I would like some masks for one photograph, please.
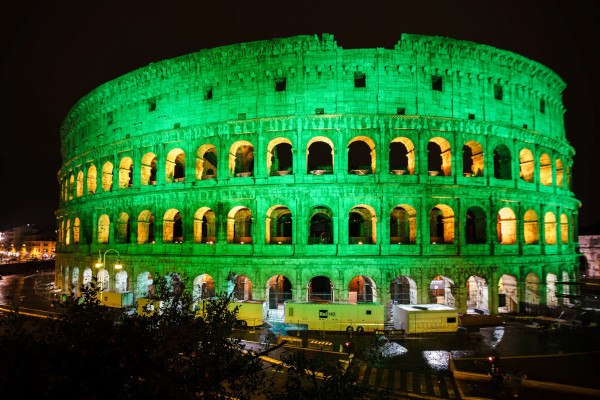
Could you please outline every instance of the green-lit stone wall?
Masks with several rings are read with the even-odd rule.
[[[109,267],[111,290],[129,290],[143,295],[146,273],[180,273],[194,278],[208,273],[218,291],[226,289],[229,270],[245,276],[254,299],[266,299],[272,276],[286,276],[293,299],[307,299],[309,281],[318,275],[331,279],[334,300],[354,301],[353,293],[370,292],[379,302],[400,301],[398,292],[410,291],[411,302],[443,301],[464,310],[471,307],[513,312],[524,305],[559,304],[555,296],[568,288],[554,281],[576,280],[575,236],[578,204],[570,189],[573,150],[565,138],[561,94],[566,84],[547,67],[513,53],[474,43],[436,37],[404,35],[394,49],[341,49],[330,34],[318,37],[304,36],[227,46],[155,63],[102,85],[80,100],[66,117],[61,130],[63,165],[57,176],[61,185],[56,284],[64,288],[71,282],[85,282],[101,250],[118,249],[124,269],[118,277]],[[430,291],[430,282],[437,276],[446,277],[447,294]],[[317,145],[324,146],[332,161],[314,160]],[[292,147],[288,161],[279,159],[287,142]],[[365,276],[369,289],[352,279]],[[502,294],[514,299],[507,310]]]

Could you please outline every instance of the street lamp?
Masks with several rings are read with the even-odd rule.
[[[117,262],[114,266],[114,269],[122,269],[122,265],[120,261],[120,254],[117,250],[113,249],[107,249],[102,257],[101,253],[99,249],[99,257],[97,262],[95,265],[96,268],[100,268],[98,275],[102,271],[105,266],[106,254],[112,251],[116,252],[118,256]],[[100,292],[104,291],[103,290],[103,280],[104,282],[103,276],[100,281]]]

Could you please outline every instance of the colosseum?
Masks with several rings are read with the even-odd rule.
[[[61,128],[63,166],[57,175],[61,186],[60,206],[56,213],[59,230],[55,284],[66,290],[71,283],[78,287],[96,276],[106,291],[146,296],[156,275],[187,276],[196,297],[232,291],[236,299],[265,300],[271,309],[280,308],[285,299],[409,304],[439,303],[456,307],[461,312],[498,313],[531,311],[568,303],[569,282],[577,279],[576,241],[578,202],[570,188],[573,151],[565,136],[562,95],[566,83],[547,67],[514,53],[479,44],[445,38],[404,34],[394,48],[342,49],[329,33],[237,44],[199,52],[151,64],[102,85],[81,99],[69,112]]]

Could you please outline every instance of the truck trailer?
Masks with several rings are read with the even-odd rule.
[[[377,329],[383,329],[385,308],[384,305],[377,303],[360,303],[356,304],[344,303],[310,302],[296,301],[285,301],[285,323],[292,324],[307,325],[309,330],[342,331],[353,332],[373,331]]]
[[[267,320],[268,312],[267,303],[260,301],[245,300],[245,301],[230,302],[228,306],[229,310],[233,310],[235,307],[239,307],[237,318],[241,326],[260,326]],[[204,309],[204,304],[207,300],[201,300],[196,306],[196,316],[198,317],[203,315]]]
[[[420,305],[393,305],[393,320],[395,329],[403,329],[407,334],[420,333],[443,332],[456,332],[458,329],[458,309],[440,304],[424,304]]]

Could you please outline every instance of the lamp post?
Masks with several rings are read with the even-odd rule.
[[[105,266],[106,254],[112,251],[117,253],[118,257],[117,262],[114,266],[114,269],[121,269],[122,267],[120,260],[120,254],[117,250],[113,249],[109,249],[105,251],[103,257],[99,249],[99,256],[98,261],[95,265],[95,267],[100,269],[98,272],[99,275],[101,273]],[[104,279],[105,278],[101,277],[100,284],[100,291],[102,294],[103,290],[103,283]]]

